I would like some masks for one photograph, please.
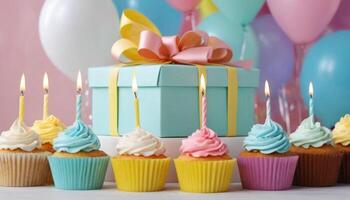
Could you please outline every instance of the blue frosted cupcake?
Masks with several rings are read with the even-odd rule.
[[[292,185],[294,175],[298,159],[297,155],[290,153],[290,147],[291,145],[289,141],[288,135],[279,124],[273,121],[269,118],[267,118],[264,124],[255,124],[244,141],[244,147],[245,151],[242,152],[237,159],[243,188],[255,190],[282,190],[289,189]]]
[[[77,120],[73,125],[69,127],[54,140],[53,148],[57,151],[53,155],[49,157],[49,163],[51,168],[55,186],[60,189],[73,190],[86,190],[101,189],[103,185],[109,158],[104,152],[99,150],[100,144],[98,137],[94,134],[90,128],[80,120]]]

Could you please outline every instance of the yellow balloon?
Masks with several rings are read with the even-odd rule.
[[[218,11],[217,7],[216,6],[212,1],[213,0],[202,0],[199,5],[199,9],[200,13],[202,19]]]

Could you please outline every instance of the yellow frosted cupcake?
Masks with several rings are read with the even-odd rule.
[[[344,153],[340,170],[338,178],[338,182],[343,183],[350,183],[350,115],[348,114],[346,115],[340,119],[340,121],[336,123],[335,127],[332,132],[333,142],[335,144],[335,148],[340,151]]]
[[[214,131],[204,126],[203,128],[199,129],[186,139],[183,140],[180,149],[181,154],[180,157],[174,160],[179,183],[181,190],[187,192],[205,193],[224,192],[228,190],[236,160],[231,158],[228,154],[228,147],[220,139]]]
[[[150,133],[138,127],[136,130],[120,138],[116,147],[118,155],[112,158],[112,164],[116,181],[117,188],[123,191],[138,192],[149,192],[162,190],[164,187],[170,163],[170,158],[168,158],[164,155],[165,149],[161,141]]]
[[[32,129],[37,133],[39,134],[41,141],[42,145],[42,149],[54,153],[55,151],[53,148],[53,141],[58,135],[58,133],[62,132],[65,128],[65,126],[59,119],[52,115],[51,115],[45,119],[41,120],[36,120],[33,125]]]
[[[49,166],[47,158],[51,153],[41,149],[40,136],[17,119],[12,125],[9,130],[3,132],[0,136],[0,186],[7,186],[22,187],[46,185],[49,174]]]

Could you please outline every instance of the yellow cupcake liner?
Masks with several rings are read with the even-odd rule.
[[[209,161],[201,160],[192,160],[174,159],[179,184],[181,191],[187,192],[202,193],[208,193],[223,192],[227,191],[230,185],[232,175],[234,167],[236,164],[236,159],[226,160],[207,160]]]
[[[136,192],[145,192],[158,191],[163,189],[164,187],[170,163],[170,158],[151,159],[141,158],[129,159],[125,159],[116,157],[111,159],[112,164],[115,177],[116,183],[117,188],[123,191]]]

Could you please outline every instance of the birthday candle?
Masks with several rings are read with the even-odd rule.
[[[271,118],[271,110],[270,97],[270,93],[269,84],[267,80],[265,82],[265,95],[267,100],[266,101],[266,120]]]
[[[201,89],[202,101],[202,127],[207,127],[207,106],[206,93],[206,89],[205,80],[203,75],[201,75],[200,85]]]
[[[132,80],[132,89],[134,96],[134,101],[135,117],[135,124],[136,128],[139,128],[140,126],[140,118],[139,105],[139,101],[137,95],[138,86],[137,85],[136,76],[134,72]]]
[[[46,119],[47,118],[49,114],[47,113],[49,113],[48,108],[48,93],[49,87],[48,76],[46,72],[43,79],[44,98],[43,103],[43,119]]]
[[[313,125],[314,123],[314,119],[313,104],[313,95],[314,91],[312,82],[310,82],[309,85],[309,117],[311,117],[311,121]]]
[[[21,78],[20,85],[20,89],[19,106],[19,121],[22,122],[24,121],[24,108],[25,110],[24,104],[24,100],[25,84],[25,77],[23,73]]]
[[[82,82],[81,73],[79,70],[77,78],[77,84],[76,88],[77,92],[76,99],[76,121],[80,120],[81,118],[81,109],[82,97],[81,93],[82,89]]]

